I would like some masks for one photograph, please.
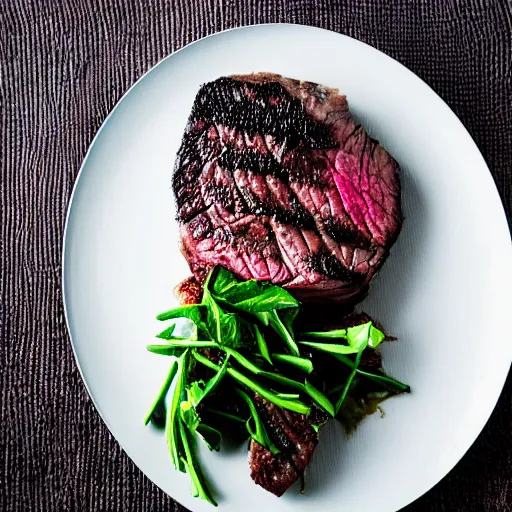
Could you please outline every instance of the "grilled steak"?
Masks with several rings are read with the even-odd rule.
[[[318,435],[312,427],[309,417],[280,408],[256,395],[255,402],[270,437],[280,451],[276,456],[255,441],[251,440],[249,450],[249,464],[253,480],[263,488],[279,497],[300,477],[311,460],[316,445],[318,441]]]
[[[342,302],[356,302],[363,297],[373,276],[383,263],[401,228],[399,167],[393,158],[354,121],[349,112],[346,98],[332,89],[271,74],[261,73],[252,75],[223,77],[202,86],[196,97],[177,158],[173,178],[173,188],[177,203],[183,252],[196,279],[201,283],[209,269],[218,263],[246,279],[269,280],[286,288],[304,302],[322,302],[326,299]]]

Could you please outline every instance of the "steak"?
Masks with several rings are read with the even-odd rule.
[[[262,420],[271,439],[280,452],[275,455],[252,439],[249,448],[249,463],[252,479],[263,488],[279,497],[302,475],[305,469],[310,462],[318,440],[318,433],[312,428],[310,418],[306,416],[276,406],[255,394],[255,403]]]
[[[300,300],[311,303],[332,300],[342,303],[356,303],[366,294],[371,279],[384,262],[401,228],[399,167],[395,161],[350,115],[346,98],[333,89],[309,82],[303,82],[268,73],[223,77],[202,86],[195,99],[175,165],[173,180],[183,252],[195,278],[200,284],[213,266],[220,264],[245,279],[267,280],[286,288]]]

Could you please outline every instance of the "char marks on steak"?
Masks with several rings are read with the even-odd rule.
[[[251,478],[260,486],[279,497],[302,475],[305,469],[310,462],[318,440],[318,435],[312,427],[309,417],[283,409],[263,399],[259,395],[255,395],[255,403],[269,436],[280,452],[275,455],[255,441],[251,440],[249,450],[249,464],[251,472]]]
[[[385,259],[400,230],[401,222],[399,168],[393,158],[354,121],[349,112],[347,102],[336,90],[271,74],[224,77],[204,85],[197,94],[175,165],[173,187],[177,203],[183,252],[196,279],[201,283],[213,265],[221,264],[245,279],[269,280],[288,289],[304,302],[319,302],[327,299],[341,302],[357,302],[366,292],[370,281]]]

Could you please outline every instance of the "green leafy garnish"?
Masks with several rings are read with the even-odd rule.
[[[256,406],[261,399],[298,414],[309,415],[314,408],[320,409],[343,422],[348,433],[366,414],[374,411],[383,399],[394,394],[411,391],[408,386],[386,375],[379,369],[373,372],[361,364],[364,351],[375,350],[385,339],[386,335],[370,321],[344,329],[295,333],[294,324],[301,305],[287,290],[269,283],[254,280],[242,281],[223,267],[214,267],[205,281],[201,303],[174,308],[156,316],[159,321],[185,319],[180,332],[174,322],[156,336],[162,343],[147,345],[148,352],[171,357],[172,361],[168,375],[144,420],[146,424],[158,416],[156,410],[165,409],[165,435],[172,461],[177,470],[190,474],[194,495],[216,505],[202,473],[194,448],[196,439],[201,439],[210,450],[219,451],[224,434],[237,432],[244,433],[275,455],[279,453]],[[325,420],[321,415],[312,426],[317,432]],[[322,358],[330,360],[334,366],[316,366]],[[379,391],[363,394],[368,382]],[[171,398],[166,408],[166,395]]]

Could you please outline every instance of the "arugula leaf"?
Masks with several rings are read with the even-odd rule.
[[[208,394],[212,392],[225,375],[227,367],[229,355],[218,370],[215,376],[210,379],[206,385],[203,381],[194,381],[186,388],[187,396],[187,400],[180,403],[182,419],[191,431],[199,433],[211,451],[219,449],[221,435],[217,430],[202,423],[196,409],[199,404]]]
[[[376,348],[381,342],[385,340],[386,336],[383,332],[378,329],[372,324],[370,328],[370,332],[368,344],[371,348]]]
[[[240,323],[238,315],[224,312],[217,302],[205,287],[203,298],[203,303],[207,308],[207,327],[210,335],[219,345],[233,347],[238,347],[242,344],[241,339],[241,334]]]
[[[197,380],[188,384],[186,390],[188,400],[195,408],[205,396],[205,382],[202,380]]]
[[[370,333],[371,321],[363,324],[347,328],[347,334],[346,339],[349,346],[352,347],[358,351],[363,347],[364,349],[368,345]]]
[[[299,304],[297,300],[287,291],[283,288],[264,281],[259,281],[254,279],[243,281],[239,281],[235,275],[223,267],[217,266],[210,273],[205,283],[204,288],[209,290],[215,297],[215,299],[223,302],[241,311],[251,313],[265,311],[270,311],[274,309],[293,308],[298,308]]]
[[[275,309],[298,308],[298,302],[285,289],[264,282],[254,281],[246,281],[235,286],[224,296],[224,300],[237,309],[249,313],[254,313],[267,311],[271,311]]]
[[[235,275],[223,267],[221,266],[217,266],[212,270],[205,283],[204,287],[210,290],[213,294],[221,296],[225,295],[229,290],[229,289],[238,284],[238,280]]]
[[[253,280],[242,281],[227,269],[217,266],[209,274],[203,287],[203,296],[201,304],[181,306],[160,314],[156,318],[162,321],[178,318],[189,319],[181,329],[181,336],[174,336],[176,324],[172,324],[157,335],[165,344],[147,346],[148,350],[160,354],[179,357],[172,367],[145,420],[146,425],[157,407],[165,411],[164,401],[174,377],[177,381],[166,416],[165,433],[172,460],[177,469],[188,472],[192,482],[193,494],[215,504],[192,451],[196,435],[202,438],[211,451],[220,448],[222,424],[215,416],[244,424],[251,437],[275,454],[278,450],[271,441],[248,390],[279,407],[307,415],[312,411],[308,404],[313,403],[339,419],[348,417],[350,424],[384,398],[397,392],[410,391],[408,386],[380,372],[374,373],[359,368],[363,351],[368,348],[375,349],[386,337],[371,321],[344,329],[335,329],[330,331],[300,333],[298,342],[294,333],[294,322],[299,311],[299,302],[286,290],[270,283]],[[301,371],[308,377],[314,370],[312,361],[300,354],[298,344],[328,353],[350,368],[349,377],[328,392],[330,397],[342,392],[335,404],[306,378],[300,381],[290,377]],[[227,373],[234,381],[235,389],[249,407],[250,419],[216,409],[203,409],[206,422],[200,417],[198,406],[218,385]],[[370,404],[353,407],[352,390],[356,391],[360,376],[372,380],[386,389]],[[278,349],[271,356],[262,325],[273,330],[286,345],[286,349]],[[188,383],[196,360],[216,373],[208,381],[196,380]],[[197,349],[219,349],[226,354],[222,365],[213,362]],[[277,371],[266,371],[267,364],[278,367]],[[291,388],[291,392],[280,392],[284,388]],[[364,397],[367,383],[361,390]],[[237,426],[236,431],[239,435],[242,429]],[[319,373],[315,378],[326,378]],[[316,431],[322,425],[313,425]],[[300,401],[302,395],[308,402]],[[276,341],[272,335],[273,346]]]

